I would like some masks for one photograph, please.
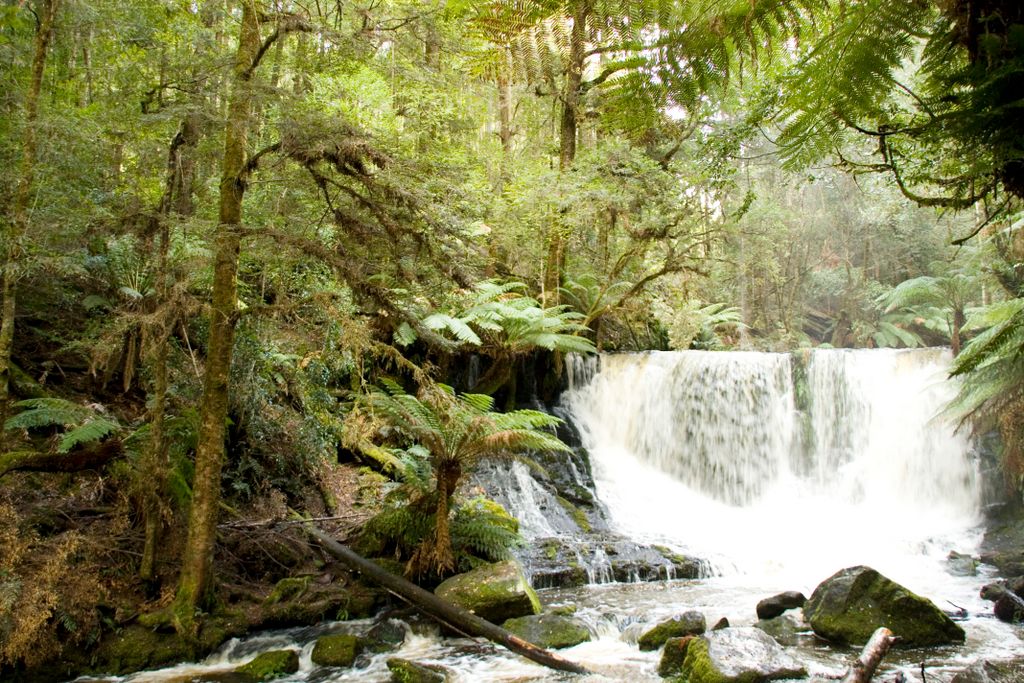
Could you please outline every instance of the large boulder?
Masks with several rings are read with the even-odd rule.
[[[691,635],[700,635],[706,631],[706,620],[702,613],[695,611],[688,611],[680,615],[660,623],[640,636],[638,643],[640,650],[645,651],[655,650],[662,646],[670,638]]]
[[[772,619],[779,616],[790,609],[799,608],[803,607],[806,601],[806,597],[801,593],[796,591],[787,591],[759,601],[756,607],[756,612],[759,620],[765,620]]]
[[[583,622],[571,617],[555,614],[546,614],[542,615],[530,615],[507,620],[503,625],[505,629],[539,647],[545,649],[557,649],[569,647],[591,640],[591,634]]]
[[[506,619],[541,613],[541,604],[535,592],[531,587],[520,565],[514,559],[482,566],[465,573],[454,576],[441,583],[434,591],[436,595],[494,623],[503,623]]]
[[[666,641],[658,667],[658,674],[663,677],[669,677],[680,672],[685,658],[687,649],[690,642],[698,636],[690,636],[670,638]]]
[[[679,680],[689,683],[753,683],[781,679],[805,678],[807,674],[806,669],[796,660],[789,655],[770,637],[760,630],[749,627],[737,627],[707,633],[688,642],[680,671]]]
[[[866,566],[856,566],[839,571],[818,586],[804,606],[804,616],[816,634],[833,642],[859,644],[865,643],[876,629],[883,626],[889,628],[899,639],[896,644],[900,647],[919,647],[964,642],[964,631],[931,602]]]

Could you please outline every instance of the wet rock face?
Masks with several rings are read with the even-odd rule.
[[[1020,659],[1008,662],[995,662],[985,661],[977,662],[958,674],[952,679],[951,683],[1018,683],[1024,679],[1024,660]]]
[[[656,650],[667,642],[669,638],[678,638],[690,635],[700,635],[706,631],[706,620],[702,613],[695,611],[688,611],[680,615],[660,623],[640,636],[638,643],[640,650],[645,651]]]
[[[521,558],[533,585],[538,588],[564,588],[581,586],[592,583],[653,581],[671,579],[699,578],[707,575],[707,564],[699,559],[678,554],[665,547],[642,545],[612,533],[595,533],[571,538],[562,537],[536,539],[521,550]]]
[[[841,570],[820,584],[804,606],[804,615],[816,634],[834,642],[858,644],[865,643],[876,629],[883,626],[888,627],[899,639],[896,644],[900,647],[920,647],[964,642],[965,632],[930,601],[885,577],[869,567],[857,566]]]
[[[756,612],[759,619],[763,620],[772,619],[779,616],[789,609],[799,608],[803,607],[806,601],[806,597],[802,593],[795,591],[787,591],[762,600],[756,605]]]
[[[714,631],[694,639],[688,643],[678,679],[690,683],[745,683],[782,679],[803,678],[807,676],[806,669],[771,638],[760,630],[748,626]]]
[[[800,644],[802,638],[807,637],[814,638],[809,635],[803,635],[809,628],[802,618],[795,613],[790,612],[768,619],[761,619],[753,626],[766,633],[782,646],[794,646]]]
[[[503,624],[503,628],[535,645],[544,649],[557,649],[569,647],[591,640],[592,635],[583,622],[571,617],[555,614],[543,614],[516,618],[508,620]]]
[[[538,597],[527,580],[519,563],[513,560],[509,560],[480,567],[468,572],[451,577],[434,589],[437,596],[464,608],[493,623],[499,623],[511,618],[540,613],[541,607]]]

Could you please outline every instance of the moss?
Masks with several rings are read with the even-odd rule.
[[[140,625],[129,625],[104,639],[92,654],[98,668],[107,673],[122,674],[192,659],[197,651],[191,644],[171,633],[158,633]]]
[[[557,558],[560,546],[560,544],[557,540],[549,539],[543,542],[543,551],[544,555],[549,561],[553,561]]]
[[[666,641],[658,667],[658,674],[663,677],[668,677],[681,671],[685,658],[689,644],[696,636],[672,637]]]
[[[426,665],[399,658],[388,658],[387,663],[388,668],[391,672],[392,680],[396,683],[444,683],[447,679],[444,668],[436,665]]]
[[[321,637],[316,642],[311,654],[312,661],[322,666],[351,667],[362,648],[358,637],[348,634],[335,634]]]
[[[583,533],[589,533],[593,530],[589,520],[584,512],[569,501],[561,496],[556,497],[558,502],[570,516]]]
[[[715,668],[711,658],[707,642],[701,638],[695,638],[688,643],[679,676],[675,680],[681,683],[754,683],[754,681],[731,681]]]
[[[292,650],[277,650],[263,653],[259,655],[254,659],[246,664],[236,668],[235,672],[250,676],[259,681],[271,680],[297,671],[299,666],[298,654]]]
[[[311,578],[307,576],[305,577],[292,577],[281,579],[275,586],[265,600],[265,604],[275,604],[288,599],[292,599],[300,597],[307,589]]]
[[[510,619],[504,622],[503,627],[514,634],[544,649],[556,649],[570,647],[591,640],[591,634],[584,624],[576,619],[565,616],[553,614],[534,615]]]

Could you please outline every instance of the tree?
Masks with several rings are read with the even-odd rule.
[[[440,574],[452,571],[455,566],[449,523],[450,499],[463,477],[476,463],[485,458],[504,457],[527,450],[568,450],[567,446],[547,430],[562,422],[554,416],[534,410],[520,410],[504,413],[493,412],[493,398],[480,394],[464,394],[457,396],[449,386],[423,386],[419,396],[408,395],[398,384],[384,381],[384,390],[372,390],[366,397],[366,402],[382,419],[426,449],[435,479],[435,522],[433,536],[426,539],[411,561],[414,574],[433,572]]]
[[[59,0],[39,0],[35,13],[37,20],[29,84],[24,103],[25,116],[22,137],[22,156],[12,215],[9,223],[5,219],[3,239],[2,309],[0,309],[0,448],[4,445],[3,431],[9,408],[12,367],[11,353],[13,348],[19,262],[24,252],[23,242],[30,228],[30,205],[35,182],[37,147],[37,123],[39,102],[50,42],[59,5]]]

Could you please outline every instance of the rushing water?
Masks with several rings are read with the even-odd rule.
[[[614,529],[640,541],[663,544],[710,560],[718,573],[712,579],[590,586],[578,589],[541,591],[546,604],[573,604],[596,638],[562,653],[599,673],[595,680],[656,680],[657,653],[641,653],[634,644],[639,634],[658,621],[692,608],[703,612],[711,624],[724,615],[734,626],[754,623],[756,601],[783,590],[811,592],[818,583],[843,567],[865,563],[950,610],[953,605],[968,609],[965,646],[890,654],[885,665],[902,668],[910,681],[920,681],[919,663],[926,658],[928,681],[948,681],[956,669],[980,658],[1004,659],[1024,655],[1019,629],[995,620],[977,592],[990,573],[966,577],[952,575],[945,559],[950,550],[973,553],[980,539],[980,490],[971,443],[938,415],[955,389],[945,379],[949,351],[814,351],[798,354],[686,352],[603,356],[598,360],[570,359],[570,389],[563,399],[591,456],[597,491]],[[302,651],[300,672],[284,681],[387,681],[386,654],[365,659],[359,669],[346,671],[315,668],[307,657],[314,638],[324,630],[362,630],[368,623],[352,622],[264,635],[225,647],[206,662],[130,677],[134,681],[188,680],[199,674],[226,670],[250,658],[255,651],[284,646]],[[421,626],[394,655],[449,666],[460,681],[561,680],[565,678],[484,643],[440,638]],[[524,465],[508,468],[509,500],[532,538],[562,532]],[[796,652],[813,674],[836,675],[853,653],[825,646],[810,637]]]

